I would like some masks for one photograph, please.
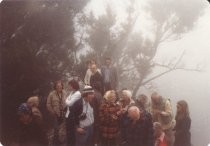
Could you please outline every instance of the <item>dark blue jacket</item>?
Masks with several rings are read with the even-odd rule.
[[[143,111],[139,120],[138,120],[134,125],[131,120],[128,120],[126,123],[125,128],[122,133],[122,137],[124,142],[127,143],[124,145],[129,146],[154,146],[154,138],[153,125],[151,116],[152,115],[145,111]]]
[[[76,129],[79,125],[79,116],[82,114],[83,110],[83,100],[82,100],[83,98],[82,97],[74,103],[70,108],[69,106],[70,112],[70,113],[66,121],[67,135],[67,141],[68,145],[73,146],[75,145],[76,136],[75,138]]]

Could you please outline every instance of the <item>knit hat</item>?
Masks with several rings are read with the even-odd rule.
[[[32,110],[31,109],[26,103],[22,103],[18,108],[18,112],[17,113],[18,115],[25,114],[32,114]]]
[[[94,93],[94,91],[92,87],[88,85],[85,85],[85,86],[82,91],[83,95],[85,93]]]

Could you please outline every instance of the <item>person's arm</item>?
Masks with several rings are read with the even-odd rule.
[[[65,102],[66,106],[70,107],[71,106],[78,100],[81,98],[81,93],[78,91],[77,91],[73,94],[68,96]]]
[[[176,133],[179,135],[185,135],[185,133],[187,133],[190,129],[191,125],[191,121],[190,118],[185,118],[187,119],[183,120],[179,129],[176,129]]]
[[[51,114],[55,114],[55,113],[52,107],[52,94],[51,92],[47,98],[47,104],[46,105],[47,109],[50,113]]]
[[[84,80],[84,83],[87,85],[91,84],[90,83],[90,79],[91,73],[90,69],[87,69]]]

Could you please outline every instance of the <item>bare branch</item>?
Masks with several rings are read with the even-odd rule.
[[[177,70],[191,71],[199,72],[203,71],[198,69],[197,69],[183,68],[179,67],[181,68],[174,68],[168,69],[168,70],[164,72],[154,76],[147,80],[142,83],[141,86],[146,84],[151,81],[156,79],[166,74],[167,73]]]
[[[179,58],[175,64],[173,68],[175,69],[177,66],[181,61],[185,53],[185,50],[184,50]]]

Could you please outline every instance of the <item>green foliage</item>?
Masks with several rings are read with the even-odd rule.
[[[1,19],[1,75],[2,104],[1,108],[3,112],[2,115],[3,122],[12,122],[10,117],[15,117],[16,112],[16,108],[21,102],[25,102],[29,96],[38,95],[44,100],[51,89],[51,82],[60,79],[65,79],[65,75],[73,69],[75,61],[73,52],[78,51],[74,38],[74,22],[73,22],[75,15],[83,9],[87,2],[86,0],[79,1],[75,0],[73,1],[18,1],[4,1],[0,3]]]

